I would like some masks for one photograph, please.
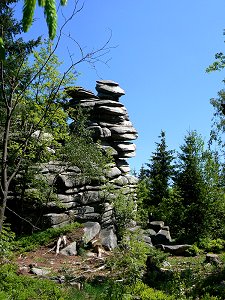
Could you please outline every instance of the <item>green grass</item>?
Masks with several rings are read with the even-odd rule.
[[[73,223],[60,228],[50,228],[44,231],[41,231],[28,236],[20,237],[15,243],[15,249],[20,252],[25,252],[32,251],[36,249],[41,246],[49,244],[52,241],[56,238],[57,238],[61,235],[74,231],[76,229],[81,227],[82,225],[78,223]]]

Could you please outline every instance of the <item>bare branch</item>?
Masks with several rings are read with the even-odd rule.
[[[18,217],[22,220],[31,225],[32,227],[33,228],[37,230],[42,230],[40,228],[36,226],[26,219],[22,217],[14,211],[8,207],[6,205],[6,209],[10,211],[12,213]]]

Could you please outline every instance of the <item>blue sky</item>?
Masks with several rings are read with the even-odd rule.
[[[126,107],[134,127],[138,130],[139,137],[135,142],[137,149],[136,157],[129,160],[130,166],[138,171],[142,164],[146,163],[155,149],[155,145],[161,130],[165,130],[167,143],[169,148],[178,150],[188,130],[197,130],[207,142],[209,135],[213,110],[209,102],[211,97],[216,97],[219,90],[223,88],[224,72],[207,74],[205,70],[208,65],[213,62],[215,53],[224,51],[225,6],[224,0],[143,0],[139,1],[125,0],[86,0],[83,8],[68,25],[64,32],[69,35],[79,43],[85,52],[100,48],[107,40],[111,30],[112,36],[110,43],[111,51],[101,59],[109,60],[107,65],[103,63],[96,63],[96,70],[86,63],[77,65],[77,70],[80,74],[75,84],[95,92],[95,81],[101,78],[117,81],[127,94],[119,99]],[[59,46],[58,53],[60,59],[64,61],[65,69],[70,63],[69,52],[74,54],[74,59],[79,59],[79,53],[75,43],[70,39],[64,36]],[[40,35],[47,36],[47,31],[42,11],[36,10],[36,16],[37,20],[29,32],[28,36]],[[74,0],[68,0],[68,5],[63,10],[64,15],[69,15],[72,9]],[[59,25],[64,20],[59,13]]]

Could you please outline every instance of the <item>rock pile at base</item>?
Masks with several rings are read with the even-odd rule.
[[[126,109],[123,104],[119,102],[119,97],[125,94],[124,90],[116,82],[107,80],[99,80],[96,85],[97,95],[82,88],[71,88],[67,90],[67,94],[72,98],[69,102],[69,107],[73,108],[80,107],[88,110],[90,116],[88,124],[88,129],[92,130],[94,140],[100,140],[103,151],[109,151],[113,157],[114,161],[105,172],[104,176],[113,187],[128,197],[134,197],[137,178],[129,174],[130,168],[126,159],[135,156],[135,146],[132,141],[137,138],[137,133],[130,120]],[[65,168],[65,163],[55,162],[50,162],[44,166],[41,172],[48,178],[50,184],[53,180],[56,189],[58,198],[62,204],[62,208],[52,203],[48,203],[49,212],[45,214],[44,221],[48,226],[59,227],[69,223],[74,220],[84,222],[90,221],[99,223],[101,228],[100,235],[104,242],[114,246],[116,245],[115,238],[115,224],[113,208],[110,199],[113,195],[102,192],[102,186],[94,182],[86,183],[84,178],[79,178],[80,170],[76,167]]]
[[[145,230],[143,236],[143,238],[147,245],[151,246],[150,247],[154,246],[157,248],[173,255],[183,255],[187,254],[187,250],[192,246],[188,244],[183,244],[175,245],[174,242],[171,237],[170,232],[169,226],[165,226],[163,221],[153,221],[149,223],[149,229]]]

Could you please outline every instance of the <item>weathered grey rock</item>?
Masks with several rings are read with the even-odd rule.
[[[99,223],[97,222],[88,222],[84,223],[84,239],[85,243],[88,243],[90,241],[99,234],[101,227]]]
[[[119,159],[115,162],[117,163],[117,167],[119,168],[122,173],[129,173],[130,171],[130,167],[128,163],[127,164],[126,160]]]
[[[97,80],[96,82],[97,84],[101,84],[111,86],[119,86],[119,83],[116,82],[112,80]]]
[[[113,107],[105,106],[102,106],[98,107],[98,112],[100,113],[112,115],[119,116],[125,116],[126,114],[126,112],[120,107]]]
[[[119,176],[120,174],[121,176],[121,171],[118,169],[120,168],[115,167],[111,168],[110,170],[108,170],[105,172],[106,176],[106,177],[110,178],[114,178]]]
[[[69,224],[71,224],[71,220],[67,220],[69,221],[65,221],[61,223],[50,226],[53,228],[61,228]]]
[[[111,132],[114,133],[123,135],[124,134],[128,134],[132,133],[133,134],[137,134],[137,132],[135,128],[131,126],[121,126],[120,125],[116,126],[110,127]]]
[[[65,90],[67,94],[71,97],[76,100],[86,99],[93,98],[98,98],[94,93],[81,87],[73,87],[71,88],[66,88]]]
[[[101,147],[104,151],[104,152],[109,154],[113,156],[119,155],[118,154],[118,153],[112,146],[108,145],[101,145]],[[111,132],[110,133],[111,135]]]
[[[112,180],[113,183],[120,186],[124,186],[128,184],[128,179],[124,176],[120,176],[117,178]]]
[[[104,95],[106,95],[107,96],[108,94],[114,97],[119,97],[123,95],[125,95],[125,91],[118,85],[113,85],[109,83],[104,83],[97,82],[96,86],[96,90],[97,90],[99,94],[97,95],[100,97]]]
[[[60,254],[68,256],[72,256],[77,255],[77,242],[75,241],[73,242],[61,250],[60,249]]]
[[[221,263],[221,262],[218,255],[216,254],[211,253],[207,253],[206,255],[205,262],[208,263],[214,264],[217,265]]]
[[[57,196],[58,198],[63,204],[68,203],[74,202],[78,202],[80,201],[82,197],[82,193],[77,193],[75,194],[71,194],[73,195],[69,194],[71,195],[59,194]]]
[[[75,221],[85,221],[87,220],[95,222],[101,222],[101,214],[99,213],[88,213],[84,214],[79,214],[75,215]]]
[[[97,116],[96,115],[97,120],[100,120],[104,122],[109,123],[107,122],[114,123],[116,125],[121,123],[122,122],[123,122],[129,118],[124,114],[125,115],[117,115],[110,113],[112,114],[109,114],[105,112],[100,112],[100,110]]]
[[[125,176],[128,181],[128,183],[132,185],[136,185],[138,182],[138,178],[135,177],[135,176],[128,174],[125,175]]]
[[[152,247],[153,246],[151,238],[148,236],[144,235],[143,238],[143,240],[147,245]]]
[[[113,215],[113,210],[109,210],[107,211],[102,214],[102,218],[103,220],[107,219]]]
[[[170,231],[169,226],[163,226],[162,229],[165,230],[169,231],[169,229]]]
[[[74,214],[81,214],[79,215],[90,213],[94,213],[95,209],[94,211],[94,207],[88,206],[82,206],[80,207],[75,208],[77,209],[70,211]]]
[[[167,245],[171,243],[172,241],[170,234],[170,232],[166,230],[161,229],[155,236],[152,236],[152,241],[154,245],[161,244]]]
[[[130,152],[126,152],[121,154],[121,158],[130,158],[135,157],[136,153],[137,152],[134,151]]]
[[[42,217],[44,218],[44,222],[45,224],[49,224],[56,225],[66,221],[69,221],[69,217],[68,214],[62,213],[59,214],[55,213],[48,213],[50,214],[46,214]]]
[[[187,244],[179,245],[166,245],[158,244],[160,245],[156,245],[156,247],[164,251],[165,252],[169,253],[173,255],[180,256],[178,255],[183,255],[187,254],[187,250],[192,246]]]
[[[136,145],[132,143],[126,142],[127,143],[123,142],[125,143],[117,143],[115,144],[116,148],[119,152],[132,152],[136,150]]]
[[[108,250],[113,250],[116,246],[117,248],[117,237],[113,229],[107,229],[107,228],[100,231],[99,239],[100,239],[102,245]]]
[[[112,210],[114,208],[112,204],[107,202],[104,202],[103,205],[105,211]]]
[[[99,191],[85,191],[82,196],[80,200],[80,203],[84,205],[85,205],[101,201],[101,199]]]
[[[79,186],[80,185],[84,185],[85,183],[85,178],[79,177],[75,177],[63,174],[59,174],[56,179],[55,182],[57,186],[61,186],[60,187],[65,189]]]
[[[49,274],[50,274],[51,271],[43,268],[32,267],[30,270],[30,274],[31,273],[38,276],[45,276]]]
[[[96,107],[101,106],[112,106],[119,107],[123,107],[125,106],[121,103],[117,101],[115,101],[108,99],[102,99],[95,102]]]
[[[94,125],[90,126],[87,128],[93,132],[92,135],[95,138],[107,138],[111,136],[111,131],[107,128],[103,127],[103,128],[100,126],[95,126],[97,125],[93,126]]]
[[[149,223],[150,230],[151,229],[153,229],[156,233],[160,231],[163,227],[164,226],[164,222],[162,221],[153,221]]]
[[[152,229],[147,229],[144,231],[145,233],[146,234],[151,237],[151,236],[155,236],[157,234],[156,231],[155,231]]]
[[[106,127],[110,129],[112,127],[133,127],[132,122],[131,122],[128,120],[124,120],[121,122],[116,124],[113,122],[103,122],[101,119],[99,122],[98,120],[98,125],[103,126],[101,127]]]
[[[115,132],[111,132],[111,136],[113,140],[118,141],[124,141],[133,140],[137,139],[138,135],[137,133],[130,133],[120,134]]]

